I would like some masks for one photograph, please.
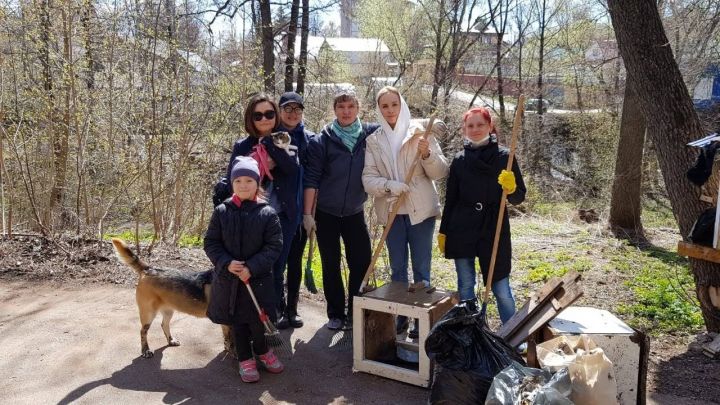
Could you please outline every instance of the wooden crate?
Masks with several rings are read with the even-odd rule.
[[[431,328],[453,305],[450,292],[425,288],[416,288],[411,293],[406,283],[390,283],[354,299],[353,308],[353,370],[368,373],[428,388],[431,380],[432,365],[424,350],[425,341]],[[395,315],[402,315],[419,320],[419,337],[417,343],[398,342],[395,333]],[[419,362],[414,369],[397,365],[396,352],[398,345],[417,350]]]
[[[644,334],[631,328],[613,314],[605,310],[589,307],[569,307],[548,323],[543,332],[542,340],[548,340],[563,335],[586,335],[600,347],[613,365],[618,391],[618,405],[626,405],[645,404],[647,365],[649,350],[649,341]]]

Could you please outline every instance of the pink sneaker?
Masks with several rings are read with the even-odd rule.
[[[284,366],[278,358],[271,349],[265,354],[258,356],[262,364],[269,372],[277,374],[282,372],[284,370]]]
[[[241,361],[239,364],[239,373],[243,382],[248,383],[253,383],[259,381],[260,378],[255,359],[248,359],[250,360]]]

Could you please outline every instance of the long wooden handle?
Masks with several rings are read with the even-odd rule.
[[[382,247],[385,242],[395,218],[406,197],[407,193],[402,193],[398,198],[393,209],[389,214],[387,223],[371,259],[371,261],[364,277],[360,287],[361,294],[366,288],[369,278],[373,274],[375,265],[379,256],[382,251]],[[405,177],[405,184],[410,184],[416,167],[420,160],[420,153],[418,151]],[[422,136],[423,139],[427,139],[436,119],[436,113],[433,113],[430,118],[428,125]]]
[[[309,244],[309,252],[306,264],[306,269],[312,269],[312,260],[314,251],[315,239],[315,230],[313,230],[308,234]],[[311,210],[313,219],[315,218],[315,215],[318,197],[318,190],[316,190],[315,195],[313,202],[313,206]]]
[[[491,289],[493,277],[496,261],[499,242],[505,210],[507,197],[507,192],[503,189],[494,239],[487,280],[485,287],[483,298],[483,303],[487,303],[490,289]],[[525,96],[520,94],[517,102],[513,126],[509,155],[506,170],[511,171],[513,165],[514,155],[517,143],[517,139],[521,130],[523,112],[524,114]]]

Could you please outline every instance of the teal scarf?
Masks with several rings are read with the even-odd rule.
[[[332,123],[332,127],[335,133],[342,141],[348,149],[352,152],[356,143],[362,132],[362,126],[358,117],[352,124],[346,127],[340,126],[336,118]]]

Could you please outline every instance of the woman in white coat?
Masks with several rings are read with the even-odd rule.
[[[434,182],[448,175],[449,166],[435,137],[431,135],[423,139],[424,128],[417,124],[412,124],[409,108],[396,88],[387,86],[378,92],[377,103],[378,122],[382,125],[368,137],[362,181],[366,192],[374,197],[374,204],[379,223],[386,226],[389,214],[401,194],[407,193],[390,229],[386,243],[389,251],[392,281],[408,282],[408,250],[412,260],[413,282],[423,282],[429,286],[435,222],[441,211],[438,194]],[[404,183],[407,174],[417,155],[421,158],[408,185]],[[406,317],[398,317],[397,332],[402,334],[408,323]],[[417,335],[417,327],[412,327],[409,336]],[[445,123],[439,122],[434,125],[441,130]]]

